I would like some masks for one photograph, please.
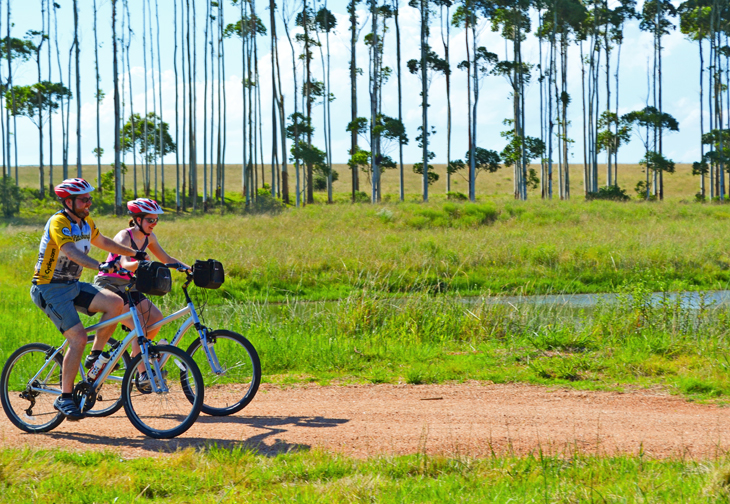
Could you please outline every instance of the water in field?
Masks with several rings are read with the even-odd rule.
[[[620,299],[621,294],[609,293],[599,293],[595,294],[570,294],[484,297],[478,296],[461,298],[465,304],[473,304],[486,303],[493,304],[551,306],[562,306],[566,308],[592,308],[598,305],[616,302]],[[670,292],[664,293],[658,292],[650,294],[650,301],[652,305],[658,305],[662,303],[674,304],[678,302],[682,308],[691,309],[698,309],[702,307],[721,307],[730,306],[730,290],[719,290],[717,291],[693,292]]]

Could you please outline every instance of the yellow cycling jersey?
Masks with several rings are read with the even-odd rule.
[[[95,239],[99,232],[92,219],[88,217],[79,224],[75,222],[62,210],[50,217],[45,227],[39,250],[39,254],[33,277],[33,284],[44,284],[78,280],[84,268],[70,259],[61,251],[61,247],[67,243],[74,243],[77,249],[87,255],[91,247],[91,240]]]

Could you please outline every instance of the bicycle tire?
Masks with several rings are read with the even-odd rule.
[[[41,368],[54,348],[49,345],[41,343],[31,343],[21,347],[11,354],[3,368],[0,378],[0,401],[9,420],[18,428],[29,433],[38,433],[47,432],[55,428],[62,423],[65,417],[52,406],[57,394],[29,391],[29,381]],[[49,388],[57,388],[60,396],[61,386],[61,376],[63,361],[63,356],[59,353],[54,356],[54,363],[39,378],[37,385],[42,385]]]
[[[253,345],[243,335],[227,330],[216,330],[209,333],[209,338],[215,342],[213,346],[223,371],[222,375],[215,375],[202,347],[200,338],[195,339],[187,349],[187,353],[192,356],[202,373],[206,392],[205,400],[202,408],[202,412],[212,416],[226,416],[236,413],[246,407],[252,400],[256,394],[260,384],[261,376],[261,368],[259,356]]]
[[[124,351],[119,362],[119,369],[112,371],[100,388],[97,392],[96,400],[94,405],[91,409],[86,411],[85,415],[91,417],[105,417],[113,414],[123,407],[122,398],[122,385],[123,379],[131,361],[131,358],[128,351]],[[118,341],[111,337],[105,346],[104,350],[111,353],[111,346],[117,345]],[[87,340],[87,348],[84,355],[88,354],[90,349],[90,345],[94,340],[94,335],[88,335]]]
[[[169,389],[168,393],[142,393],[135,385],[138,365],[143,357],[141,353],[132,359],[125,374],[122,389],[122,397],[125,413],[134,427],[147,436],[157,439],[168,439],[181,435],[190,428],[198,417],[204,400],[203,378],[198,367],[190,356],[182,350],[170,345],[151,346],[151,353],[161,360],[166,359],[164,382]]]

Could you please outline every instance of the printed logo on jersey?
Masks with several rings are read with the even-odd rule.
[[[71,230],[68,228],[64,227],[63,229],[62,227],[62,233],[66,236],[71,236]]]
[[[49,275],[51,272],[52,267],[55,261],[56,255],[56,250],[51,248],[50,255],[47,266],[44,272],[45,275]]]

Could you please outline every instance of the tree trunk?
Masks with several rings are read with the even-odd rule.
[[[74,34],[75,56],[76,97],[76,107],[77,111],[76,124],[77,154],[77,177],[82,178],[81,157],[81,101],[80,78],[80,45],[78,39],[78,11],[77,0],[73,0],[74,20]]]
[[[472,22],[472,10],[471,2],[468,2],[466,8],[464,37],[465,36],[466,61],[469,63],[467,67],[467,105],[468,135],[468,147],[470,155],[470,159],[474,160],[475,145],[475,141],[473,133],[472,108],[472,72],[474,69],[474,63],[470,57],[471,49],[469,43],[470,20]],[[468,190],[470,196],[471,194],[473,181],[474,163],[470,161],[468,172]]]
[[[284,21],[284,27],[287,38],[290,45],[292,56],[292,73],[294,85],[294,116],[297,117],[298,113],[298,87],[296,69],[296,54],[288,28],[288,23]],[[296,207],[300,207],[301,202],[300,201],[301,194],[300,187],[300,173],[299,160],[297,157],[295,160],[296,188],[296,193],[295,197]],[[299,145],[299,134],[295,121],[294,134],[295,147]]]
[[[159,25],[159,13],[158,0],[155,0],[156,34],[158,61],[158,75],[159,89],[158,87],[160,112],[159,117],[159,146],[161,190],[162,188],[161,197],[162,204],[164,207],[166,203],[165,196],[165,178],[164,149],[163,120],[162,89],[161,60],[160,45],[160,40],[159,36],[160,32]],[[157,194],[157,186],[155,192]]]
[[[329,95],[331,90],[330,73],[331,66],[330,63],[330,49],[329,38],[330,30],[329,26],[326,35],[327,57],[327,65],[326,86],[325,101],[324,105],[327,110],[327,126],[328,160],[329,169],[328,178],[328,202],[333,203],[332,172],[332,144],[331,121],[330,97]],[[324,6],[326,11],[329,12],[327,8],[327,0],[325,0]]]
[[[396,31],[397,57],[397,74],[398,96],[398,118],[402,125],[402,89],[401,66],[401,48],[399,22],[399,0],[394,0],[395,6],[394,14]],[[399,197],[400,201],[404,201],[404,177],[403,154],[403,143],[399,137],[399,168],[400,172],[399,183]]]
[[[8,1],[7,10],[7,29],[6,51],[8,67],[8,74],[7,85],[10,90],[13,110],[16,106],[15,92],[12,77],[12,50],[10,46],[11,40],[11,29],[12,25],[11,20],[11,8],[10,1]],[[6,110],[7,126],[6,131],[7,137],[8,165],[8,176],[10,176],[10,110]],[[17,186],[18,184],[17,151],[16,147],[15,154],[15,182]],[[14,127],[13,128],[13,137],[15,138],[15,134],[16,130],[15,125],[15,114],[13,114]]]
[[[356,7],[356,0],[350,0],[348,7],[350,18],[350,30],[351,34],[350,41],[350,47],[351,57],[350,61],[351,101],[351,121],[355,121],[358,117],[357,108],[357,70],[356,45],[358,37]],[[351,166],[352,174],[352,202],[356,202],[356,192],[359,191],[359,175],[357,165]],[[351,133],[351,143],[350,156],[354,155],[358,149],[358,133],[354,129]]]
[[[450,60],[449,56],[450,28],[449,9],[447,3],[446,10],[446,36],[444,39],[444,32],[443,5],[439,6],[441,15],[440,23],[442,44],[444,49],[445,60],[447,64],[447,71],[445,72],[447,107],[447,151],[446,192],[451,192],[451,175],[449,170],[449,166],[451,159],[451,131],[452,127],[451,120],[450,80]]]
[[[179,97],[178,80],[177,57],[178,44],[177,5],[177,0],[173,0],[174,10],[173,16],[174,18],[174,40],[175,38],[174,48],[173,63],[175,79],[175,138],[176,146],[179,146]],[[180,194],[180,174],[179,151],[179,147],[175,150],[176,174],[176,212],[180,212],[181,207]]]
[[[375,133],[375,128],[377,124],[378,104],[378,59],[379,53],[378,46],[380,42],[378,34],[378,25],[377,4],[376,0],[370,0],[372,26],[370,54],[370,65],[371,69],[370,76],[370,109],[371,115],[370,128],[371,148],[372,186],[371,199],[372,203],[376,203],[381,200],[378,192],[379,186],[379,165],[380,161],[379,144],[379,139],[380,135]]]
[[[472,123],[471,128],[472,136],[469,172],[470,176],[469,191],[469,198],[473,203],[475,200],[476,169],[477,126],[477,107],[479,96],[478,61],[476,39],[476,28],[477,18],[474,9],[472,15],[472,22],[471,26],[472,34],[472,45],[474,62],[474,66],[472,74],[473,84],[473,93],[474,99],[473,104],[473,108],[470,115]]]
[[[203,207],[203,212],[207,211],[207,195],[208,183],[207,176],[208,160],[207,156],[208,136],[207,122],[208,114],[207,108],[208,98],[207,89],[208,91],[208,40],[211,24],[211,6],[210,2],[206,1],[206,11],[203,52],[204,58],[204,82],[203,105],[203,114],[204,118],[203,123],[203,199],[202,203]],[[213,102],[211,98],[211,117],[213,114]],[[211,137],[211,155],[213,150],[213,140]],[[213,60],[211,55],[211,68],[213,65]],[[213,131],[211,126],[211,135],[213,135]],[[211,80],[211,89],[213,84]],[[212,170],[212,161],[211,163],[211,172]],[[210,35],[212,39],[212,33]]]
[[[428,165],[429,161],[428,150],[428,93],[427,70],[427,60],[428,48],[427,44],[428,22],[428,0],[420,0],[421,12],[420,41],[421,59],[422,117],[422,151],[423,167],[423,201],[428,202]]]
[[[306,107],[306,117],[311,125],[311,59],[309,31],[308,27],[309,23],[309,19],[304,19],[305,55],[306,81],[306,89],[305,93]],[[307,162],[307,204],[314,204],[313,191],[313,166],[311,162]],[[307,0],[303,1],[303,16],[308,17]],[[311,149],[312,141],[311,129],[307,134],[307,144]]]
[[[52,121],[50,118],[48,127],[49,131],[49,194],[53,193],[54,184],[53,169],[53,144]],[[50,0],[46,0],[47,4],[47,16],[48,40],[48,81],[52,83],[51,45],[50,41],[51,21],[51,7]],[[2,121],[0,115],[0,124]]]
[[[135,117],[133,107],[133,89],[131,75],[131,67],[129,55],[129,46],[131,43],[131,17],[127,1],[125,0],[124,5],[127,18],[127,28],[129,32],[127,39],[127,45],[126,52],[128,73],[130,76],[129,86],[130,98],[130,112],[131,134],[132,155],[133,161],[133,190],[134,198],[137,199],[138,195],[137,189],[138,185],[137,177],[136,148],[136,130]]]
[[[99,78],[98,57],[98,45],[97,22],[97,13],[96,0],[93,1],[94,31],[94,36],[95,48],[94,46],[95,62],[96,102],[96,133],[97,143],[96,147],[97,167],[97,184],[99,192],[102,193],[101,178],[100,147],[100,107],[99,84],[100,76]]]
[[[40,195],[41,199],[45,197],[44,162],[43,139],[42,97],[40,91],[38,94],[38,118],[39,140],[39,179]],[[45,20],[43,8],[45,4],[41,3],[42,9],[41,15],[42,21],[41,36],[41,40],[36,50],[36,56],[38,80],[39,85],[42,81],[41,66],[41,51],[44,40],[45,28]],[[49,118],[51,113],[49,109]]]
[[[118,81],[117,47],[116,26],[116,8],[117,0],[112,0],[112,27],[113,63],[114,99],[114,111],[115,115],[114,134],[114,144],[115,156],[114,160],[115,180],[115,209],[117,215],[121,215],[122,209],[122,197],[120,156],[121,149],[120,138],[120,101]]]

